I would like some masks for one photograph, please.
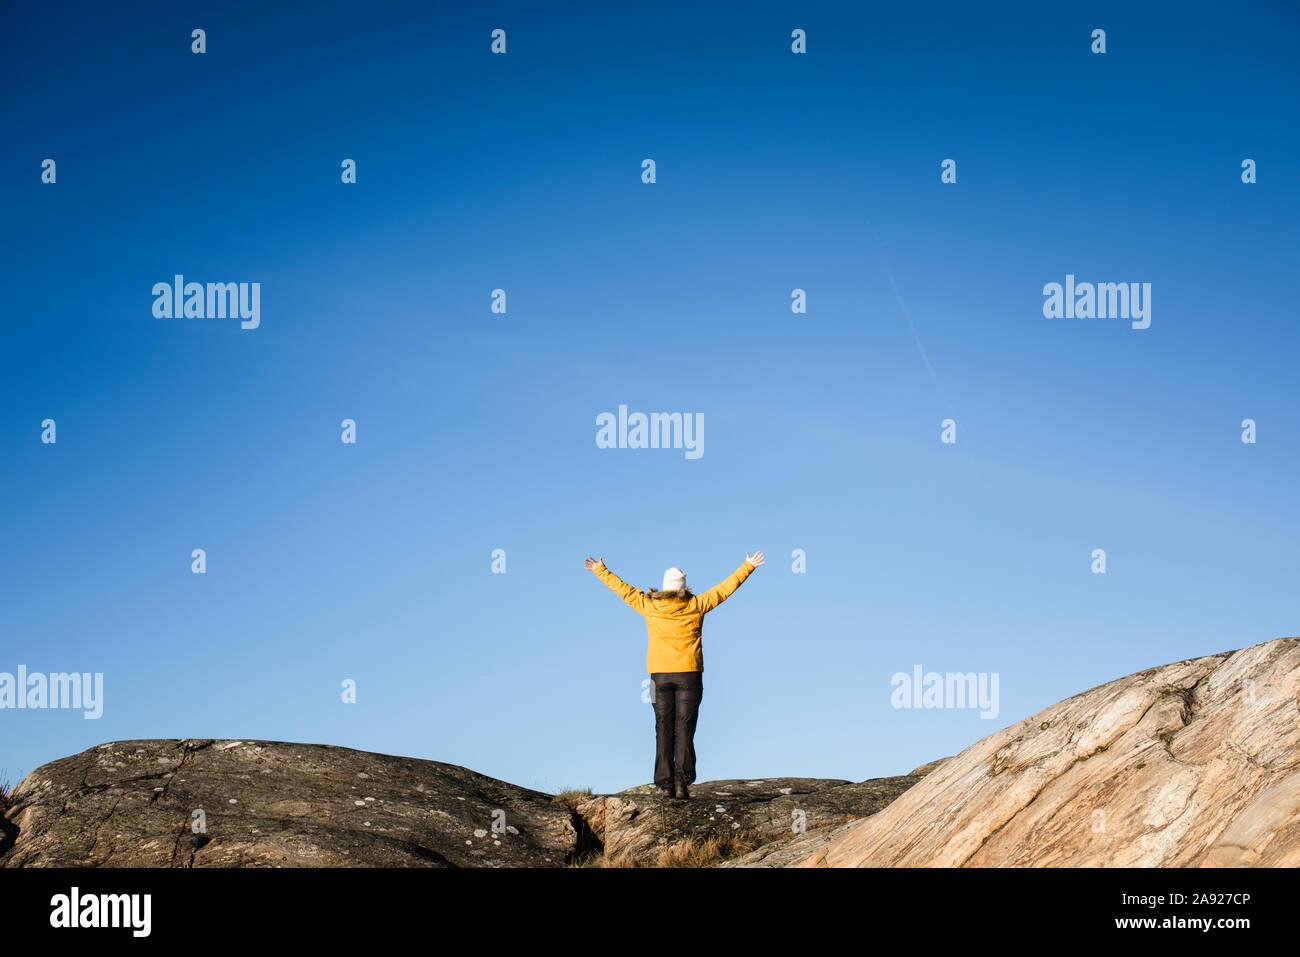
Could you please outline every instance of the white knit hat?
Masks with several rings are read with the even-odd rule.
[[[679,568],[673,567],[666,570],[663,577],[662,587],[662,591],[674,591],[686,589],[686,577],[684,572]]]

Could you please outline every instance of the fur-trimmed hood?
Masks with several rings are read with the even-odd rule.
[[[693,596],[693,592],[688,588],[684,589],[664,591],[654,589],[646,589],[645,593],[647,597],[653,600],[662,599],[687,599]]]

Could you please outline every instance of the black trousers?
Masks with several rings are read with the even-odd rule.
[[[693,740],[703,693],[701,672],[651,673],[653,703],[656,721],[656,753],[653,782],[660,787],[672,788],[675,778],[686,785],[692,784],[696,777],[696,758]]]

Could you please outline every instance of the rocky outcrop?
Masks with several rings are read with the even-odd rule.
[[[370,866],[544,867],[565,865],[577,854],[579,835],[570,810],[547,794],[525,789],[449,764],[377,754],[336,747],[263,741],[143,740],[108,743],[40,767],[24,779],[11,796],[9,846],[0,856],[4,866],[147,867]]]
[[[1147,670],[1081,693],[908,775],[862,781],[792,778],[714,781],[694,784],[690,801],[673,801],[649,785],[613,794],[558,798],[443,763],[323,746],[264,741],[150,740],[108,743],[37,768],[14,789],[0,824],[0,866],[234,867],[289,866],[559,867],[567,864],[785,866],[1300,866],[1300,638],[1288,638]]]
[[[623,866],[671,863],[708,864],[803,828],[816,835],[823,826],[857,820],[890,802],[923,776],[919,774],[861,782],[792,778],[697,783],[690,801],[673,801],[651,786],[564,801],[448,764],[324,746],[263,740],[130,740],[106,744],[40,767],[15,788],[0,838],[0,865],[96,867],[324,867],[347,866],[548,867],[595,861]]]
[[[861,816],[846,822],[836,822],[833,816],[818,815],[803,833],[787,833],[758,847],[751,851],[722,862],[718,866],[726,868],[777,868],[793,866],[825,847],[861,823],[861,817],[877,813],[949,759],[945,758],[930,762],[912,771],[907,775],[873,780],[849,787],[864,793]]]
[[[650,784],[611,795],[596,795],[576,805],[576,809],[603,848],[605,862],[617,866],[652,866],[676,863],[709,863],[759,847],[755,854],[767,849],[769,854],[787,841],[813,837],[831,826],[856,821],[883,808],[925,777],[923,768],[910,775],[873,779],[857,783],[836,779],[778,778],[709,781],[692,785],[690,801],[671,800]]]
[[[1146,670],[1076,695],[970,746],[872,818],[847,827],[797,862],[802,866],[1300,866],[1300,638],[1289,638]]]

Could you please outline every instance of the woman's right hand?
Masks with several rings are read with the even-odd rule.
[[[600,559],[589,557],[584,562],[584,567],[589,570],[594,572],[599,566],[603,565],[603,559]]]

